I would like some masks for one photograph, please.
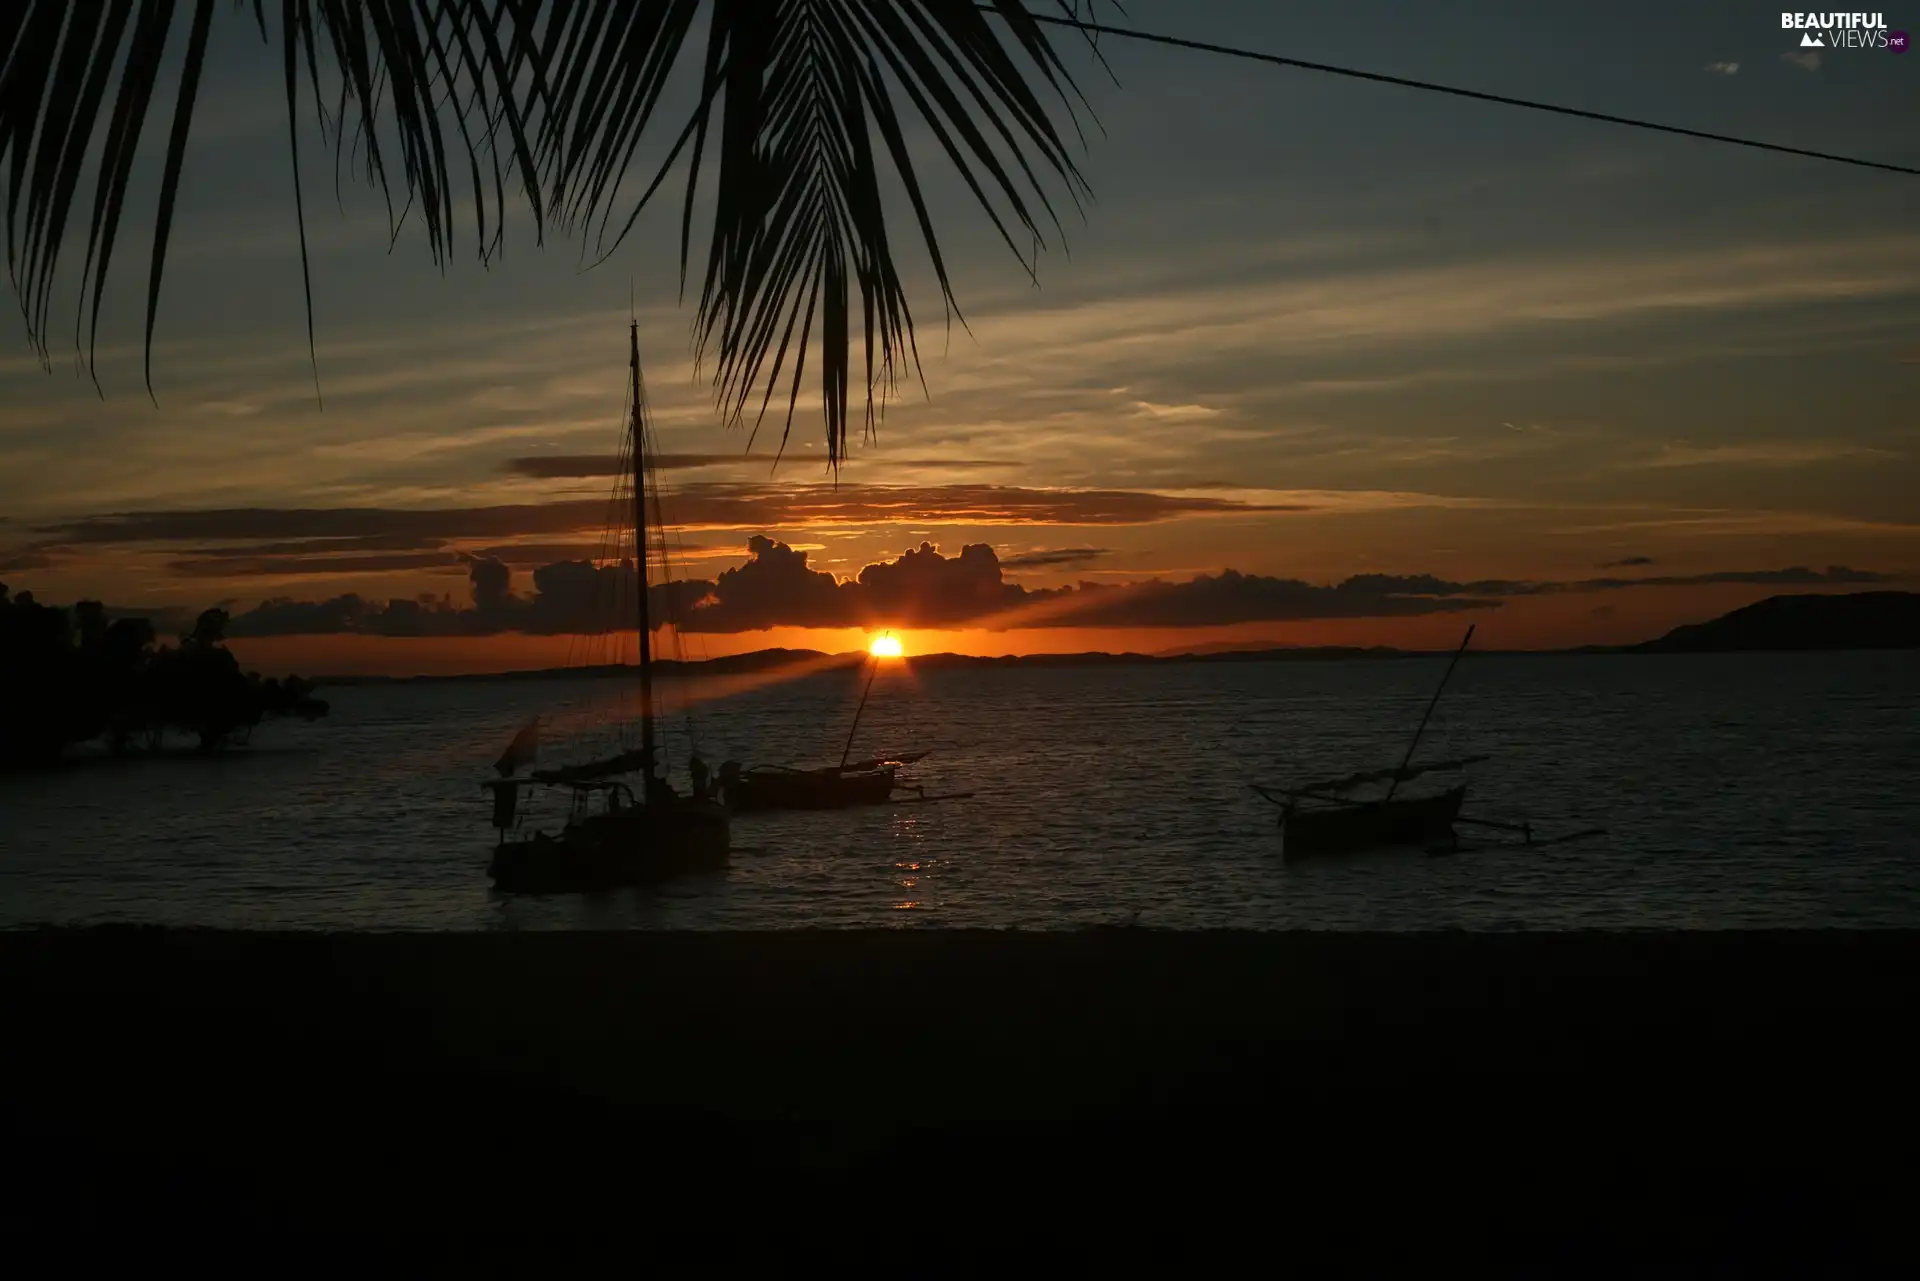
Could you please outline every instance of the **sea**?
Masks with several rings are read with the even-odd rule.
[[[514,897],[492,892],[485,871],[494,838],[483,780],[515,731],[541,716],[543,764],[585,760],[632,737],[633,681],[613,678],[418,681],[329,687],[327,719],[263,724],[246,746],[220,756],[80,757],[48,773],[0,778],[0,927],[121,922],[256,929],[344,930],[741,929],[831,927],[1072,929],[1103,925],[1271,930],[1618,930],[1920,926],[1920,654],[1868,652],[1827,654],[1466,656],[1433,714],[1414,760],[1488,755],[1469,769],[1465,816],[1532,825],[1536,845],[1497,828],[1463,826],[1457,853],[1407,849],[1289,862],[1272,806],[1252,789],[1395,765],[1405,753],[1447,660],[1438,657],[975,667],[882,666],[855,727],[865,670],[664,681],[662,723],[676,783],[684,788],[690,751],[713,763],[818,765],[878,754],[927,750],[910,774],[927,799],[847,811],[736,816],[729,869],[657,887],[594,896]],[[525,816],[536,825],[563,817],[557,798],[542,798]]]

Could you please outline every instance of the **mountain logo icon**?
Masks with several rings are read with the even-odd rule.
[[[1823,38],[1810,32],[1803,34],[1799,47],[1806,48],[1825,48]]]

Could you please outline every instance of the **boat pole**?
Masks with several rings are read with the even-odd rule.
[[[630,371],[632,382],[632,474],[635,533],[635,556],[642,746],[645,762],[645,790],[647,802],[653,801],[659,780],[655,773],[657,748],[652,677],[651,625],[647,563],[648,534],[645,505],[645,396],[637,344],[637,320],[630,322]]]
[[[1476,626],[1470,625],[1460,646],[1453,654],[1440,683],[1428,705],[1404,757],[1391,782],[1386,799],[1391,800],[1409,764],[1427,724],[1458,661],[1470,642]]]
[[[869,661],[871,668],[866,684],[844,747],[840,770],[844,771],[864,708],[873,683],[880,666],[880,659],[876,656],[870,656]]]

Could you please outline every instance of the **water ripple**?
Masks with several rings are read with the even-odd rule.
[[[512,731],[535,711],[581,727],[550,756],[584,755],[611,742],[604,716],[621,687],[600,683],[451,684],[333,689],[330,721],[265,730],[268,747],[216,761],[132,761],[0,781],[0,923],[136,921],[250,927],[401,929],[684,928],[905,925],[1059,928],[1131,920],[1163,927],[1466,929],[1920,925],[1920,666],[1907,654],[1830,656],[1484,657],[1463,665],[1429,732],[1433,755],[1493,754],[1474,776],[1469,807],[1485,816],[1530,816],[1542,831],[1607,826],[1607,838],[1541,849],[1493,847],[1442,859],[1402,850],[1290,866],[1281,861],[1272,811],[1246,788],[1250,779],[1333,774],[1392,763],[1438,674],[1438,662],[1225,664],[925,672],[882,679],[862,720],[860,749],[938,748],[915,772],[931,793],[976,791],[974,800],[843,813],[742,816],[729,872],[653,891],[548,900],[506,900],[486,888],[487,803],[477,784]],[[703,704],[694,730],[708,759],[814,763],[836,755],[859,687],[844,671]],[[673,719],[669,751],[684,764],[686,724]]]

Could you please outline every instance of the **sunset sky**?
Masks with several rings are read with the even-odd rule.
[[[1096,195],[1029,284],[924,130],[911,134],[970,331],[945,327],[925,258],[905,223],[894,240],[911,280],[928,387],[909,384],[833,485],[807,395],[778,470],[779,421],[749,437],[722,428],[690,358],[691,307],[677,303],[679,183],[605,265],[582,272],[580,243],[511,223],[505,261],[483,269],[468,216],[444,274],[411,224],[389,254],[384,203],[349,175],[334,202],[331,149],[302,134],[322,409],[308,362],[278,49],[221,5],[155,332],[155,408],[141,385],[141,332],[160,117],[149,122],[147,183],[134,193],[100,337],[101,400],[60,341],[44,373],[19,328],[0,365],[0,582],[53,602],[88,596],[170,617],[221,602],[243,621],[266,598],[293,602],[240,628],[249,658],[326,671],[542,666],[568,657],[567,607],[536,599],[535,571],[589,554],[599,540],[622,416],[630,288],[685,573],[719,583],[698,646],[709,655],[779,645],[843,650],[894,624],[912,651],[1162,650],[1226,642],[1446,645],[1471,621],[1490,649],[1635,641],[1779,591],[1912,585],[1920,544],[1920,180],[1124,41],[1101,41],[1118,86],[1063,40],[1097,116],[1082,162]],[[1775,11],[1748,5],[1134,1],[1121,21],[1141,29],[1910,165],[1920,164],[1920,57],[1853,49],[1806,57]],[[427,594],[484,617],[476,635],[412,635],[386,603]],[[660,157],[688,103],[684,91],[665,108],[648,156]],[[847,586],[862,570],[925,544],[936,550]],[[1888,22],[1920,29],[1920,6]]]

